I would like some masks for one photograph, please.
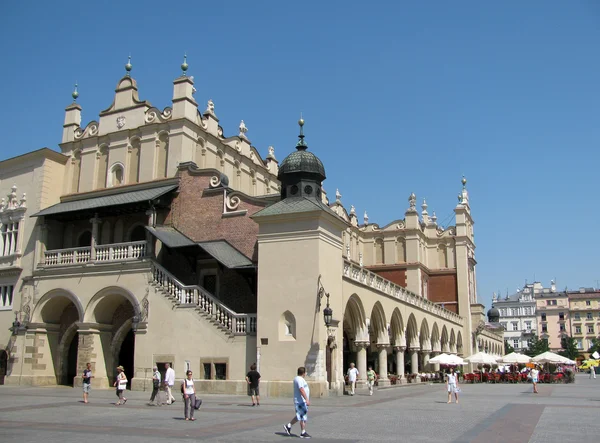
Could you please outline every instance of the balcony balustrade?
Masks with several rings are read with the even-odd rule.
[[[44,267],[67,266],[71,266],[92,263],[117,263],[131,261],[138,261],[146,257],[147,245],[146,241],[131,242],[101,245],[83,247],[49,250],[44,252],[44,258],[40,266]]]

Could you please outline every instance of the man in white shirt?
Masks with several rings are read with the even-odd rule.
[[[535,368],[531,369],[530,374],[533,385],[533,391],[534,393],[538,393],[537,386],[539,375],[539,371],[536,366]]]
[[[310,406],[310,392],[309,387],[305,379],[306,371],[305,367],[299,367],[297,373],[298,374],[294,379],[293,383],[294,387],[294,400],[296,415],[288,424],[283,426],[288,436],[291,436],[291,429],[294,424],[299,421],[301,428],[301,433],[300,438],[310,439],[311,437],[306,431],[306,426],[308,410],[308,406]]]
[[[357,379],[359,372],[354,363],[350,363],[350,366],[347,372],[348,379],[350,383],[351,387],[351,391],[350,395],[354,396],[355,392],[355,388]]]
[[[176,401],[172,394],[172,389],[174,385],[175,381],[175,371],[171,368],[169,363],[165,363],[166,370],[164,383],[167,390],[167,404],[169,405]]]

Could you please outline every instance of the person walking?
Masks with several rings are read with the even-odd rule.
[[[83,394],[83,400],[86,405],[88,402],[88,398],[91,388],[91,379],[94,378],[91,368],[91,363],[88,362],[82,374]]]
[[[454,393],[455,397],[455,402],[458,403],[458,394],[459,390],[458,383],[458,378],[454,371],[454,368],[451,367],[447,375],[447,383],[448,399],[447,404],[451,403],[452,394]]]
[[[256,363],[254,363],[250,366],[250,370],[246,376],[246,380],[249,386],[249,394],[252,400],[252,406],[260,406],[259,386],[260,378],[261,378],[260,373],[256,370],[257,368]]]
[[[595,366],[590,366],[590,377],[588,378],[593,379],[591,378],[596,379],[596,375]]]
[[[351,387],[351,391],[350,394],[352,397],[355,393],[355,390],[357,378],[359,374],[359,372],[354,363],[350,363],[350,366],[347,372],[348,379]]]
[[[175,371],[171,368],[169,363],[165,363],[166,372],[165,375],[165,379],[164,383],[167,391],[167,406],[176,401],[172,393],[172,389],[174,385],[175,381]]]
[[[306,425],[308,412],[308,408],[310,405],[310,392],[309,387],[305,379],[306,371],[305,367],[299,367],[297,371],[297,376],[293,379],[294,392],[295,416],[287,425],[283,425],[283,427],[288,436],[291,436],[291,431],[292,427],[295,423],[300,422],[301,432],[300,438],[310,439],[311,437],[306,431]]]
[[[377,376],[376,372],[372,369],[372,365],[368,367],[367,376],[367,384],[369,391],[369,395],[373,396],[373,389]]]
[[[124,395],[124,391],[126,390],[127,382],[127,378],[124,372],[123,366],[117,366],[117,376],[114,385],[116,388],[116,394],[120,400],[115,404],[118,406],[126,403],[127,399]]]
[[[158,370],[157,366],[153,366],[153,389],[148,405],[158,405],[158,401],[156,398],[157,395],[158,394],[161,382],[161,375],[159,371]],[[155,399],[156,399],[156,403],[155,404]]]
[[[195,421],[194,415],[195,405],[196,400],[195,397],[195,383],[192,377],[193,374],[191,370],[186,371],[186,378],[182,382],[182,386],[184,406],[184,417],[186,421]]]
[[[537,367],[535,365],[533,369],[531,369],[530,374],[533,385],[533,393],[538,393],[537,386],[538,381],[539,377],[539,371]]]

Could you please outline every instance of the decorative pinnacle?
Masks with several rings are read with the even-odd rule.
[[[184,54],[184,60],[182,64],[181,65],[182,75],[185,76],[186,76],[186,71],[187,71],[189,66],[187,63],[187,56],[188,55]]]
[[[461,182],[463,186],[463,188],[465,188],[467,183],[467,180],[463,174],[463,176]]]
[[[128,57],[128,61],[126,65],[125,66],[126,72],[126,76],[130,77],[130,72],[132,69],[131,58],[130,54]]]
[[[304,136],[303,132],[304,120],[302,117],[302,113],[301,112],[301,116],[298,122],[300,129],[299,140],[296,146],[298,150],[306,150],[307,146],[304,141],[305,136]]]
[[[72,93],[73,102],[75,103],[79,95],[78,90],[78,85],[79,84],[75,83],[74,91]]]

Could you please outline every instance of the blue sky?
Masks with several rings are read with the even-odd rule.
[[[546,285],[555,277],[559,287],[596,286],[600,276],[596,225],[600,215],[597,174],[600,142],[600,3],[593,0],[565,2],[530,1],[482,2],[357,2],[353,1],[147,2],[58,2],[3,2],[0,6],[0,44],[3,66],[0,72],[0,117],[3,129],[0,157],[9,157],[45,146],[57,149],[73,83],[78,80],[84,125],[110,104],[129,52],[141,97],[160,108],[170,105],[173,78],[177,78],[184,51],[196,82],[196,98],[202,108],[210,97],[227,135],[235,135],[240,120],[244,118],[250,139],[264,157],[272,144],[280,161],[295,147],[299,111],[303,111],[308,145],[325,163],[328,178],[324,184],[331,197],[339,187],[345,205],[355,204],[359,215],[368,210],[370,221],[383,225],[404,215],[411,191],[424,198],[441,222],[453,214],[462,174],[466,175],[475,225],[478,287],[480,299],[489,306],[492,290],[511,291],[535,278]]]

